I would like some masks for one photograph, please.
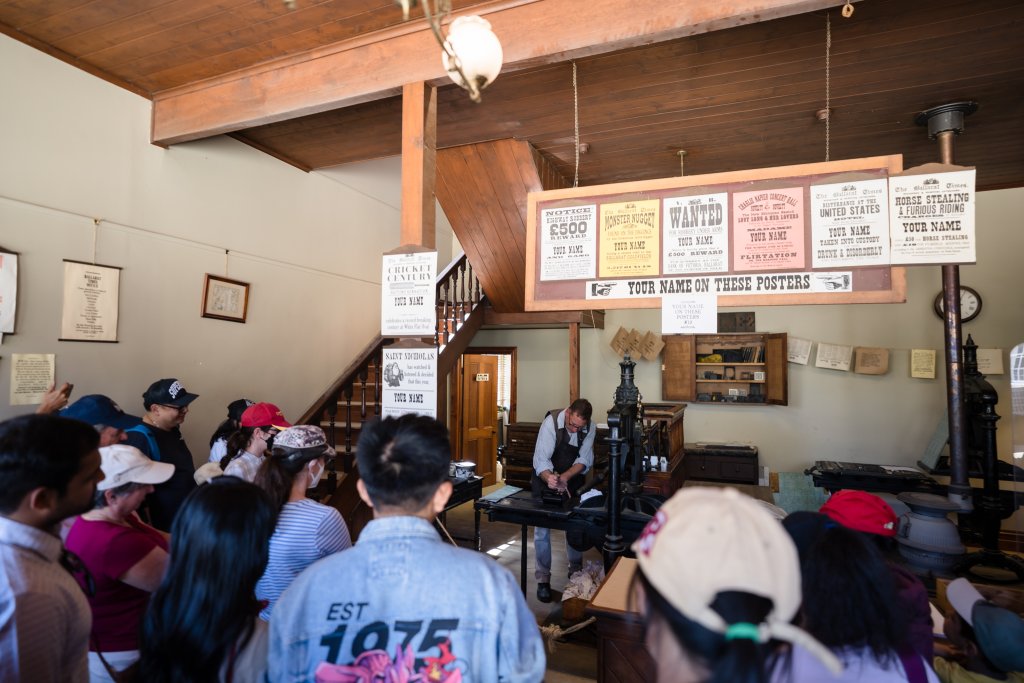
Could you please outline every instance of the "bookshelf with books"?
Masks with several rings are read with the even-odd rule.
[[[787,338],[786,333],[744,333],[740,334],[695,335],[670,335],[662,337],[665,344],[662,369],[663,383],[662,400],[727,405],[786,405],[788,401],[788,368],[786,356]]]

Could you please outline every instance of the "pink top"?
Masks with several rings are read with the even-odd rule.
[[[168,550],[168,542],[158,531],[133,517],[128,518],[129,527],[102,521],[90,521],[80,517],[76,519],[66,540],[65,546],[79,557],[94,579],[95,595],[87,598],[94,614],[90,650],[95,651],[97,647],[104,652],[138,650],[140,622],[148,604],[150,593],[121,582],[120,577],[157,547]],[[84,576],[76,575],[79,584],[88,592]]]

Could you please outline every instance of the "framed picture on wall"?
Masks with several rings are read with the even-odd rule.
[[[242,323],[246,321],[250,284],[206,273],[202,306],[202,317],[211,318]]]

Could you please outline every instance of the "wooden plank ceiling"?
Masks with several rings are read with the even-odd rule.
[[[590,148],[580,157],[579,184],[590,185],[678,175],[678,151],[685,148],[687,175],[819,161],[826,157],[825,126],[813,116],[826,100],[825,12],[818,11],[576,59],[580,140]],[[937,148],[912,121],[921,108],[969,98],[981,103],[957,144],[956,160],[977,166],[979,189],[1024,185],[1024,137],[1018,128],[1024,117],[1024,56],[1019,37],[1024,27],[1024,4],[1016,0],[862,0],[850,20],[839,17],[837,0],[831,14],[832,41],[830,95],[833,112],[828,148],[831,159],[903,153],[906,167],[937,159]],[[296,58],[372,32],[392,30],[403,21],[394,0],[295,0],[295,10],[276,0],[0,0],[0,31],[148,97],[285,57]],[[502,74],[476,106],[455,86],[442,87],[438,96],[438,149],[508,138],[529,142],[565,179],[574,177],[574,105],[571,64],[555,62]],[[301,168],[314,169],[400,153],[401,102],[393,97],[235,132],[236,137]],[[456,8],[491,7],[496,1],[454,0]]]

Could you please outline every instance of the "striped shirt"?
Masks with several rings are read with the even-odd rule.
[[[351,547],[350,534],[339,512],[335,509],[308,499],[286,503],[280,513],[275,531],[271,539],[268,565],[256,588],[257,599],[268,601],[268,605],[259,613],[262,619],[269,621],[274,604],[283,592],[302,571],[319,559]]]
[[[0,681],[21,681],[35,683],[87,683],[89,679],[87,651],[91,626],[91,612],[85,596],[74,578],[58,563],[62,550],[60,539],[56,536],[0,516]]]

